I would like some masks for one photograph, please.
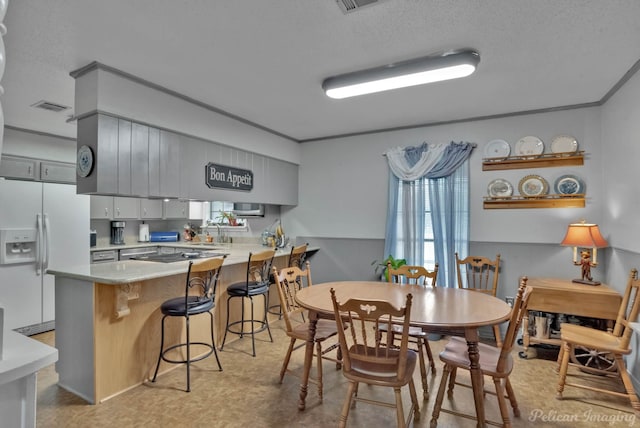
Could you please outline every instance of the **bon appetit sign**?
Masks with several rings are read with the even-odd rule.
[[[209,162],[206,166],[206,173],[205,182],[209,188],[220,188],[232,190],[249,191],[253,189],[253,172],[249,170],[241,169],[213,163]]]

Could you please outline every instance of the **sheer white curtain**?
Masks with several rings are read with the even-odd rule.
[[[468,165],[467,160],[474,146],[470,143],[452,143],[446,144],[424,144],[418,147],[396,148],[390,149],[386,154],[390,167],[388,207],[384,257],[391,255],[396,258],[405,258],[408,264],[424,265],[426,198],[428,191],[431,207],[436,261],[439,265],[439,285],[454,286],[455,275],[454,253],[466,254],[468,245]]]

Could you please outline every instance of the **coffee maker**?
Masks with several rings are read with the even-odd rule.
[[[125,244],[124,237],[125,221],[111,221],[111,236],[110,243],[113,245],[121,245]]]

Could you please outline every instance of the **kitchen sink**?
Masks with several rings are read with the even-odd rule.
[[[145,255],[133,258],[131,260],[147,261],[165,263],[170,263],[198,259],[217,257],[221,257],[227,255],[227,253],[216,252],[208,251],[195,251],[193,252],[187,252],[168,254],[161,254]]]
[[[192,246],[208,246],[212,248],[210,249],[222,250],[223,248],[214,246],[216,245],[215,243],[205,242],[187,242],[189,243],[185,243],[185,245]]]

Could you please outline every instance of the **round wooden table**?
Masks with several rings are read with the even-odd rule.
[[[342,303],[351,298],[357,298],[389,301],[397,307],[404,306],[408,292],[413,295],[411,314],[411,325],[430,331],[451,335],[458,335],[466,338],[471,366],[471,376],[478,426],[484,426],[484,410],[482,384],[482,374],[479,366],[478,341],[478,328],[482,326],[490,326],[503,322],[509,318],[511,309],[504,301],[486,294],[464,289],[393,284],[371,281],[344,281],[318,284],[299,290],[296,295],[296,300],[299,305],[309,310],[309,338],[306,345],[305,359],[298,408],[304,411],[308,384],[308,379],[312,363],[316,323],[319,318],[333,318],[333,309],[330,293],[331,288],[335,288],[337,300]]]

